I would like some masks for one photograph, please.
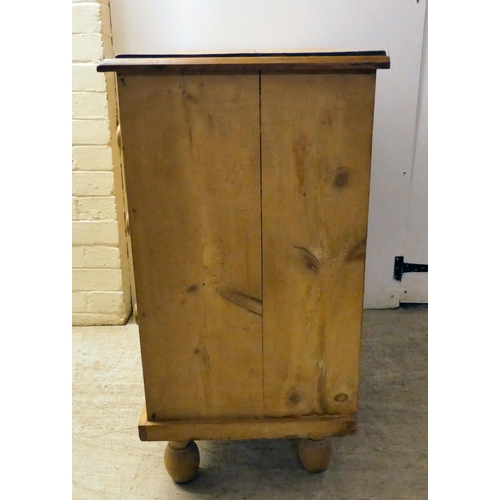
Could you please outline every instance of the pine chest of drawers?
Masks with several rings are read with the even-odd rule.
[[[200,456],[194,440],[281,438],[302,438],[298,453],[306,470],[325,470],[331,453],[331,437],[355,433],[356,426],[361,328],[376,69],[390,67],[385,52],[352,53],[143,57],[121,57],[101,62],[97,70],[116,72],[123,160],[134,269],[146,405],[138,427],[141,440],[170,442],[165,451],[166,468],[176,482],[186,482],[196,475]]]

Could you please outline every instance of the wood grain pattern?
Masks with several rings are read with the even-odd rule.
[[[250,54],[207,56],[198,55],[171,57],[173,56],[123,57],[105,60],[98,65],[97,70],[101,72],[115,71],[121,74],[161,73],[174,73],[196,71],[214,72],[249,71],[253,72],[284,71],[288,72],[297,71],[372,71],[390,67],[390,58],[382,51],[373,52],[347,53],[331,53],[323,54],[319,53],[305,54],[272,54],[255,56]]]
[[[146,398],[149,420],[189,418],[218,418],[262,415],[262,359],[261,270],[258,76],[213,76],[128,77],[119,79],[120,114],[137,296],[138,313]]]
[[[353,415],[357,408],[359,357],[367,223],[375,75],[263,75],[261,85],[262,131],[263,244],[264,408],[266,416],[282,417],[312,415]]]
[[[352,416],[288,418],[275,418],[207,420],[203,419],[193,420],[161,421],[152,422],[147,420],[147,411],[145,406],[138,424],[139,436],[142,441],[195,440],[236,440],[259,439],[295,438],[304,437],[314,439],[321,439],[328,436],[342,436],[354,434],[356,430],[356,418]]]

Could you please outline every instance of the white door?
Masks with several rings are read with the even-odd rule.
[[[404,252],[405,262],[419,264],[428,264],[428,193],[427,189],[428,181],[428,114],[427,110],[428,100],[428,52],[427,21],[426,17],[423,52],[422,58],[420,88],[418,105],[415,149],[414,160],[410,178],[411,186]],[[400,302],[423,303],[428,302],[428,273],[403,273],[400,292]]]
[[[398,307],[401,295],[412,296],[410,274],[404,274],[402,283],[393,279],[395,256],[404,256],[406,261],[421,256],[413,254],[411,233],[408,229],[411,189],[427,189],[421,174],[412,175],[413,166],[424,162],[414,158],[422,49],[426,0],[310,0],[306,3],[302,0],[211,0],[111,0],[111,13],[115,54],[154,54],[323,51],[386,50],[391,59],[391,70],[378,70],[373,142],[370,208],[368,232],[365,298],[365,308]],[[421,212],[421,197],[416,190],[412,198],[412,212]],[[427,118],[422,113],[421,121]]]

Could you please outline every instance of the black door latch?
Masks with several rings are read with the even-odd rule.
[[[403,256],[395,256],[394,275],[394,279],[398,281],[402,281],[402,274],[410,272],[428,272],[428,264],[421,264],[405,263]]]

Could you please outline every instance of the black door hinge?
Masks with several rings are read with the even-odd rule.
[[[419,264],[405,263],[403,256],[395,256],[394,273],[394,279],[398,281],[402,281],[402,274],[410,272],[428,272],[428,264]]]

